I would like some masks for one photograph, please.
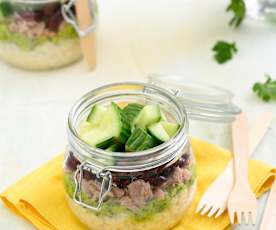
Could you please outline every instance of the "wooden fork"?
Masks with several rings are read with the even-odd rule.
[[[248,225],[251,214],[251,222],[254,226],[256,219],[257,201],[255,196],[250,187],[248,180],[248,157],[249,153],[248,128],[247,122],[246,115],[242,113],[243,114],[238,115],[236,120],[232,126],[233,149],[234,159],[234,175],[235,181],[233,189],[229,196],[228,203],[228,213],[231,223],[234,224],[236,215],[238,224],[244,223]]]
[[[227,206],[227,202],[234,183],[233,172],[233,161],[231,160],[228,164],[224,170],[213,182],[204,193],[199,202],[196,209],[196,213],[200,212],[201,216],[206,214],[209,218],[214,215],[216,219],[226,210]],[[254,124],[250,132],[250,152],[248,158],[250,158],[250,156],[255,150],[258,145],[263,138],[269,127],[271,123],[273,117],[271,112],[265,112],[260,115],[258,119]]]

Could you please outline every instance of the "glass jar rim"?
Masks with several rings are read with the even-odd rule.
[[[62,3],[66,1],[64,0],[10,0],[8,1],[13,2],[27,4],[37,4],[37,5],[41,4],[45,4],[49,3],[58,2]]]
[[[182,103],[178,101],[176,97],[171,93],[165,89],[159,87],[149,83],[135,82],[118,82],[120,83],[115,83],[104,85],[93,90],[87,93],[78,100],[73,106],[69,114],[67,126],[68,130],[68,134],[69,142],[73,143],[73,148],[76,147],[76,152],[80,154],[83,158],[84,157],[92,158],[92,153],[94,157],[95,156],[99,156],[104,159],[113,158],[113,157],[128,160],[141,157],[150,157],[155,153],[159,153],[163,156],[162,160],[166,159],[168,160],[162,163],[154,162],[147,162],[151,164],[150,168],[157,167],[173,159],[177,154],[172,154],[172,152],[176,152],[176,145],[181,140],[183,145],[186,145],[188,141],[188,124],[187,115],[184,107]],[[78,111],[85,101],[94,97],[104,91],[110,89],[123,86],[128,87],[139,87],[140,90],[144,89],[157,91],[163,96],[167,98],[178,108],[181,115],[181,127],[176,135],[168,141],[155,147],[148,150],[141,151],[137,152],[108,152],[104,150],[92,147],[82,140],[79,136],[76,127],[74,127],[74,121],[76,117]],[[120,165],[118,171],[125,171],[121,168],[126,168],[125,172],[134,169],[136,172],[136,166],[134,165],[133,167],[124,165]],[[112,165],[104,167],[111,171],[117,171],[116,167]],[[79,153],[81,149],[85,151],[85,153],[89,153],[89,155],[85,154]],[[124,93],[135,89],[128,89],[126,87]],[[137,167],[139,168],[142,166],[137,163]],[[117,91],[121,93],[123,91],[119,90]],[[104,98],[100,98],[99,100]]]

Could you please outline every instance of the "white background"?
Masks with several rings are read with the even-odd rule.
[[[273,110],[275,121],[276,103],[263,103],[252,92],[251,87],[255,81],[264,81],[264,73],[268,73],[276,78],[275,56],[276,58],[276,39],[275,25],[250,20],[246,20],[242,27],[234,30],[227,25],[231,15],[224,13],[228,1],[216,0],[160,0],[156,1],[140,0],[107,0],[99,2],[100,17],[98,35],[98,65],[96,71],[90,73],[83,61],[59,70],[46,72],[26,72],[1,63],[0,70],[0,191],[26,174],[52,158],[58,153],[62,152],[66,144],[66,117],[73,102],[86,92],[100,85],[109,82],[129,80],[146,81],[148,73],[157,72],[171,74],[183,74],[183,81],[193,79],[203,83],[211,83],[232,90],[236,96],[234,101],[248,113],[251,123],[257,118],[259,113],[268,109]],[[224,65],[218,65],[212,58],[211,48],[218,39],[236,41],[239,51],[232,61]],[[231,141],[229,133],[216,129],[211,129],[212,125],[203,124],[201,132],[197,131],[198,125],[192,125],[191,132],[201,137],[230,148]],[[275,123],[255,153],[255,158],[261,159],[276,166],[275,147]],[[9,212],[0,203],[0,229],[10,229],[14,230],[33,229],[29,224]],[[263,213],[260,208],[259,214]],[[249,229],[259,229],[255,227]]]

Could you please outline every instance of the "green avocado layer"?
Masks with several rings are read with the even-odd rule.
[[[77,33],[76,32],[72,26],[68,24],[66,24],[60,28],[60,29],[52,38],[48,38],[45,36],[38,37],[33,39],[28,38],[27,36],[21,33],[16,33],[12,32],[9,30],[7,22],[1,21],[0,22],[0,41],[6,42],[10,42],[15,44],[22,49],[28,51],[33,49],[40,45],[41,45],[47,42],[51,42],[58,45],[60,41],[67,39],[73,39],[78,37]]]
[[[181,184],[177,186],[172,186],[167,188],[165,197],[160,199],[154,199],[149,202],[142,208],[135,212],[130,210],[126,207],[121,205],[117,199],[110,198],[104,202],[100,211],[98,212],[91,211],[94,215],[101,216],[110,216],[118,215],[122,213],[125,215],[127,214],[131,217],[134,222],[139,222],[151,219],[155,214],[161,212],[170,206],[170,201],[177,195],[187,189],[192,185],[193,185],[196,177],[195,167],[193,165],[191,168],[192,176],[191,180],[186,183]],[[74,193],[75,188],[75,184],[71,175],[65,174],[64,179],[65,187],[65,191],[66,189],[68,195],[72,198]],[[94,206],[96,205],[96,202],[88,197],[85,193],[82,192],[82,199],[86,204],[90,204]]]

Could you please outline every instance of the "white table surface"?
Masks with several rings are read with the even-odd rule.
[[[275,56],[276,52],[275,34],[275,25],[248,20],[238,29],[233,29],[228,26],[229,16],[224,10],[228,1],[214,0],[161,0],[157,1],[139,0],[106,0],[99,2],[100,17],[98,35],[98,66],[95,72],[89,72],[83,61],[59,70],[47,72],[28,72],[13,68],[5,64],[0,63],[0,190],[4,189],[21,177],[47,161],[63,150],[66,143],[66,120],[68,112],[73,102],[86,92],[104,83],[128,80],[146,81],[147,74],[154,72],[183,74],[183,80],[194,79],[201,82],[210,83],[232,90],[236,94],[235,102],[247,112],[252,123],[261,111],[269,109],[274,112],[274,124],[257,150],[254,157],[265,161],[276,166],[276,158],[272,150],[275,149],[275,118],[276,108],[275,103],[263,103],[252,92],[251,87],[254,82],[264,80],[264,73],[268,73],[276,78]],[[237,42],[239,52],[232,61],[224,65],[218,65],[212,58],[211,46],[219,39]],[[231,141],[229,134],[225,129],[210,129],[211,125],[203,123],[201,133],[197,131],[199,125],[192,123],[191,132],[195,135],[229,148]],[[27,230],[34,228],[7,210],[0,203],[0,229]],[[261,216],[265,197],[260,202],[259,216]],[[258,229],[258,225],[252,228],[238,228],[241,229]]]

